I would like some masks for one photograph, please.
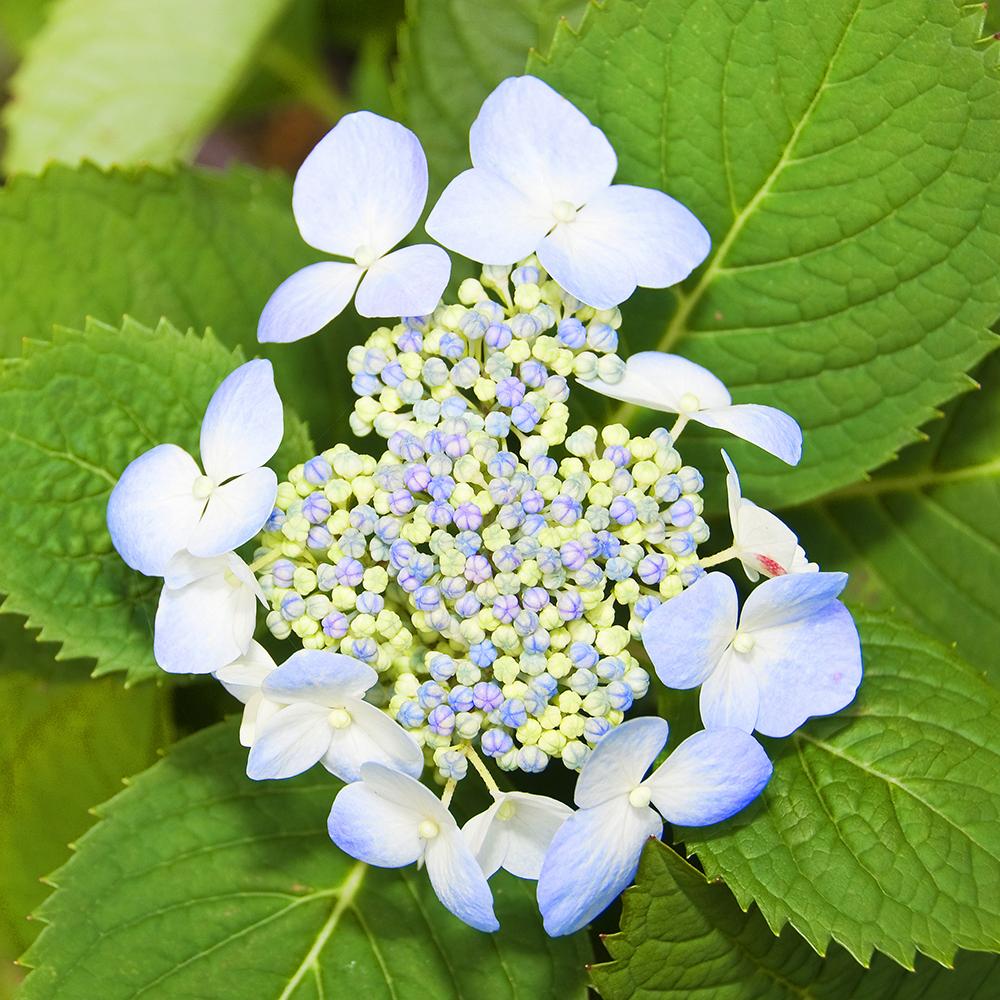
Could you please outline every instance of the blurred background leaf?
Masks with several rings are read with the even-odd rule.
[[[67,844],[94,822],[90,807],[121,789],[122,779],[153,764],[157,750],[170,742],[172,728],[166,691],[150,683],[124,691],[118,679],[93,680],[52,660],[55,646],[39,644],[20,618],[0,615],[0,708],[4,722],[0,730],[0,835],[0,997],[9,996],[15,981],[20,978],[11,963],[20,956],[41,927],[25,918],[49,892],[40,880],[66,860]]]

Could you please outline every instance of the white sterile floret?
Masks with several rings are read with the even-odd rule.
[[[450,275],[450,259],[441,248],[425,243],[392,251],[415,227],[426,201],[428,174],[425,155],[415,134],[398,123],[366,111],[345,115],[311,152],[298,171],[293,190],[293,212],[302,238],[316,249],[347,260],[321,262],[307,266],[287,279],[272,295],[259,319],[258,338],[261,342],[293,342],[317,332],[344,310],[354,296],[357,312],[366,317],[423,315],[434,311]]]
[[[701,685],[700,700],[702,722],[709,728],[732,727],[773,737],[787,737],[809,717],[836,713],[852,701],[862,678],[861,644],[851,614],[837,598],[847,582],[847,574],[818,572],[779,576],[761,583],[746,600],[739,619],[736,589],[731,579],[723,573],[708,573],[678,596],[656,608],[643,622],[642,641],[660,680],[670,688],[687,689]]]
[[[809,562],[794,532],[775,515],[742,496],[738,473],[724,449],[722,455],[728,470],[727,483],[728,508],[733,534],[732,555],[740,560],[749,579],[755,583],[761,575],[772,577],[789,573],[818,572],[818,565]]]
[[[256,729],[247,764],[247,775],[254,779],[278,779],[294,776],[321,762],[325,768],[344,781],[358,781],[362,764],[372,760],[386,764],[417,777],[423,768],[423,754],[414,739],[385,713],[362,699],[379,678],[375,670],[352,657],[323,650],[299,650],[267,676],[260,687],[263,697],[282,706]]]
[[[724,384],[708,370],[680,356],[657,352],[640,352],[627,358],[623,377],[614,383],[596,379],[581,382],[586,387],[609,397],[655,410],[679,414],[679,420],[671,432],[675,439],[688,420],[733,434],[772,454],[791,465],[797,464],[802,455],[802,432],[796,421],[786,413],[773,407],[756,404],[734,404]]]
[[[538,878],[545,853],[558,828],[572,814],[572,810],[563,803],[549,797],[521,792],[495,793],[495,801],[488,809],[469,820],[463,828],[463,833],[488,878],[502,868],[517,877],[534,880]]]
[[[626,721],[604,737],[583,766],[573,796],[578,809],[558,829],[545,856],[536,892],[546,931],[553,936],[573,933],[602,912],[634,878],[643,846],[649,837],[660,838],[664,819],[684,827],[714,824],[737,813],[759,795],[771,776],[772,766],[760,745],[750,735],[735,729],[700,731],[682,742],[650,776],[645,775],[668,740],[669,726],[663,719],[648,717]]]
[[[185,450],[174,444],[161,444],[139,456],[124,470],[109,499],[106,519],[113,544],[127,565],[149,576],[162,576],[175,553],[185,549],[200,557],[218,556],[243,544],[260,530],[273,508],[278,486],[274,472],[263,465],[275,454],[283,434],[283,406],[275,388],[271,363],[256,359],[237,368],[220,385],[207,406],[201,429],[200,450],[205,473]]]
[[[432,886],[444,906],[466,923],[481,931],[491,932],[500,929],[493,910],[493,899],[486,877],[453,817],[444,804],[428,789],[414,778],[377,763],[367,763],[361,766],[361,781],[347,785],[337,795],[329,816],[328,831],[334,843],[352,857],[377,867],[396,868],[416,863],[426,867]]]
[[[485,100],[470,131],[469,144],[473,169],[463,172],[448,185],[426,222],[427,232],[446,247],[488,265],[509,265],[533,252],[557,284],[584,303],[602,310],[627,300],[637,286],[659,288],[681,282],[707,255],[712,242],[706,230],[689,210],[660,190],[611,183],[617,168],[617,156],[603,132],[572,104],[536,77],[524,76],[505,79]]]
[[[172,673],[211,673],[246,655],[249,650],[255,625],[257,601],[265,605],[264,596],[254,574],[234,552],[208,558],[197,558],[186,552],[178,552],[166,567],[154,625],[154,657],[161,668]]]

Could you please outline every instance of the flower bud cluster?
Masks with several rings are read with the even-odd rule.
[[[517,267],[485,267],[481,280],[467,279],[459,288],[460,303],[440,306],[430,317],[408,318],[393,328],[382,328],[347,354],[353,389],[359,397],[350,420],[352,430],[361,437],[373,431],[388,440],[407,419],[433,420],[435,405],[461,394],[490,416],[489,432],[498,437],[517,434],[537,434],[553,445],[565,436],[568,416],[569,376],[618,382],[624,373],[624,362],[616,353],[621,315],[617,309],[598,311],[579,302],[548,278],[533,256]],[[502,301],[489,298],[488,288]]]
[[[439,324],[449,305],[424,324],[407,322],[353,352],[356,389],[360,374],[382,380],[377,411],[362,406],[377,395],[362,395],[358,405],[388,446],[377,460],[340,444],[294,468],[281,486],[256,556],[270,609],[266,624],[278,639],[295,634],[306,648],[330,648],[368,663],[381,674],[381,705],[431,752],[442,775],[461,779],[469,762],[461,747],[472,743],[505,770],[541,771],[555,757],[574,770],[647,689],[649,678],[629,650],[649,612],[699,577],[696,547],[707,539],[697,470],[684,465],[666,429],[635,437],[624,426],[584,427],[567,434],[566,375],[586,352],[557,347],[549,354],[542,320],[533,334],[511,339],[486,355],[508,362],[466,385],[451,380],[466,353],[445,365],[440,350],[450,332]],[[501,295],[520,316],[535,316],[549,287],[534,265],[515,270],[513,297],[503,276]],[[385,369],[418,358],[417,377],[389,389]],[[482,316],[482,283],[462,288],[475,305],[460,314]],[[446,381],[431,385],[426,375],[432,361],[441,361]],[[541,412],[532,424],[518,410],[526,401]],[[517,344],[529,353],[516,363],[507,352]],[[528,391],[525,366],[538,366]],[[612,337],[599,343],[614,359]]]

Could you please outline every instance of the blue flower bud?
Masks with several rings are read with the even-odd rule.
[[[409,541],[403,540],[398,540],[391,545],[390,550],[390,564],[395,570],[400,570],[408,566],[415,557],[417,553],[416,549]]]
[[[500,717],[503,724],[513,729],[515,729],[525,724],[528,718],[528,714],[524,702],[518,698],[511,698],[504,701],[499,709]]]
[[[597,663],[599,659],[599,655],[596,649],[592,645],[581,642],[573,642],[569,648],[568,655],[576,667],[587,669],[594,667]]]
[[[530,687],[543,693],[547,699],[555,695],[559,685],[557,679],[550,674],[546,673],[542,673],[531,681]]]
[[[454,601],[461,597],[468,589],[467,581],[462,577],[456,577],[444,577],[439,581],[438,586],[443,596],[449,600]]]
[[[451,708],[456,712],[470,712],[474,706],[474,700],[472,688],[462,685],[455,685],[448,694],[448,702]]]
[[[311,485],[323,486],[333,477],[333,472],[331,464],[320,456],[316,456],[305,463],[303,470],[304,477]]]
[[[543,653],[550,647],[551,639],[549,632],[544,629],[538,629],[523,640],[523,645],[524,649],[527,654],[539,654]]]
[[[473,593],[466,593],[459,598],[455,603],[454,609],[461,618],[469,619],[477,615],[482,606],[478,597]]]
[[[632,456],[626,447],[618,445],[614,445],[606,448],[603,454],[604,459],[613,463],[616,467],[621,468],[627,466]]]
[[[685,587],[689,587],[700,579],[705,573],[704,569],[698,565],[689,565],[682,568],[680,572],[680,578]]]
[[[607,682],[619,679],[624,676],[625,670],[624,662],[618,657],[606,657],[601,659],[598,663],[595,671],[600,680]]]
[[[560,320],[557,330],[557,339],[568,348],[576,350],[581,348],[585,345],[587,337],[586,331],[581,321],[573,317]]]
[[[671,549],[674,554],[680,557],[685,557],[695,553],[696,545],[693,536],[688,532],[678,532],[670,537],[668,541]]]
[[[335,640],[343,638],[347,633],[349,629],[349,622],[346,616],[338,610],[332,610],[322,619],[321,624],[324,634],[328,637]]]
[[[531,265],[523,265],[513,270],[510,280],[515,287],[525,284],[539,284],[541,276],[539,269]]]
[[[287,621],[294,621],[303,615],[306,609],[304,600],[298,593],[290,592],[282,598],[280,606],[280,611],[283,618]]]
[[[275,532],[280,530],[287,520],[287,514],[276,506],[272,511],[264,525],[264,531],[269,532]]]
[[[494,323],[487,328],[484,339],[487,345],[497,351],[501,351],[508,346],[512,340],[512,331],[508,325],[500,323]]]
[[[421,707],[428,710],[440,705],[446,700],[446,693],[440,684],[435,681],[426,681],[419,686],[417,692],[417,699]]]
[[[443,500],[434,500],[427,506],[425,515],[428,522],[437,527],[444,527],[451,523],[453,518],[453,510],[450,504]]]
[[[522,747],[518,752],[517,757],[517,767],[523,771],[530,773],[538,773],[542,771],[547,767],[549,760],[548,755],[537,746],[532,745]]]
[[[308,548],[316,550],[327,550],[333,543],[333,538],[332,534],[325,525],[313,525],[309,530],[306,540],[306,544]]]
[[[422,586],[415,591],[413,595],[414,606],[421,611],[428,611],[437,607],[440,602],[440,595],[436,587],[430,586]]]
[[[523,313],[519,313],[512,317],[510,321],[510,327],[515,337],[528,340],[536,336],[541,330],[541,323],[532,315]]]
[[[526,514],[532,515],[539,514],[544,508],[545,504],[545,500],[541,493],[534,489],[530,489],[523,493],[520,500],[522,508]]]
[[[372,638],[360,638],[354,640],[351,644],[351,655],[365,663],[371,663],[377,659],[379,650],[377,645]]]
[[[617,496],[613,500],[609,508],[609,513],[612,519],[616,521],[619,525],[627,525],[633,523],[636,519],[636,510],[635,505],[629,498],[622,496]]]
[[[474,310],[469,310],[462,318],[459,323],[459,327],[468,339],[472,341],[482,339],[487,330],[488,324],[487,318],[481,313]]]
[[[628,561],[623,558],[616,557],[609,560],[605,566],[605,573],[608,579],[616,582],[628,579],[632,574],[632,568]]]
[[[667,559],[663,554],[653,553],[642,559],[637,568],[637,575],[642,582],[648,585],[656,585],[668,574],[669,570]]]
[[[610,705],[615,710],[624,712],[629,710],[632,706],[634,699],[634,695],[630,687],[624,682],[620,680],[614,680],[607,687],[607,693]]]
[[[380,380],[372,374],[362,372],[355,375],[352,379],[351,386],[355,394],[361,397],[371,396],[378,392],[381,388]]]
[[[490,666],[496,659],[498,654],[496,648],[490,640],[484,640],[483,641],[472,645],[469,650],[468,657],[475,665],[484,668]]]
[[[586,721],[584,728],[584,737],[589,743],[595,744],[601,740],[611,729],[610,723],[605,718],[591,718]]]
[[[545,365],[541,362],[535,359],[531,359],[519,365],[519,375],[521,380],[525,385],[536,389],[543,386],[548,376],[548,371]]]
[[[616,351],[618,344],[618,335],[612,327],[605,323],[591,322],[587,331],[587,344],[592,350],[604,353],[610,353]]]
[[[416,701],[411,700],[403,703],[398,710],[396,716],[398,722],[406,728],[418,728],[423,724],[425,717],[425,712]]]
[[[524,695],[523,700],[525,708],[530,716],[537,717],[543,713],[547,707],[548,701],[546,696],[543,692],[533,688],[530,688]]]
[[[478,534],[473,530],[461,530],[454,540],[455,548],[465,556],[470,557],[478,552],[482,544],[482,540]]]
[[[412,433],[404,431],[397,431],[388,440],[388,450],[405,461],[415,461],[423,456],[423,447],[420,441]]]
[[[530,433],[541,419],[539,412],[532,404],[526,403],[520,403],[511,409],[511,420],[515,427],[525,433]]]
[[[588,561],[575,575],[575,579],[578,585],[587,589],[598,587],[603,582],[605,574],[601,566],[597,563],[593,561]]]
[[[506,451],[501,451],[494,455],[487,464],[487,470],[491,476],[497,479],[507,479],[515,473],[517,469],[517,457],[510,452]]]
[[[500,686],[493,682],[478,682],[472,689],[473,703],[475,707],[488,713],[498,710],[504,701]]]
[[[305,498],[302,504],[302,515],[312,524],[319,524],[326,521],[330,517],[332,510],[332,505],[322,492],[314,492]]]
[[[495,617],[500,621],[504,623],[509,623],[513,621],[517,615],[520,609],[516,597],[511,595],[498,595],[494,600],[492,609]]]
[[[423,345],[423,339],[420,331],[411,327],[407,327],[400,335],[396,342],[398,348],[401,352],[412,353],[421,353]]]
[[[467,502],[459,505],[455,510],[454,515],[454,524],[462,531],[475,531],[483,524],[483,515],[479,508],[471,502]]]
[[[526,393],[526,386],[516,377],[503,378],[497,385],[496,390],[497,403],[503,407],[509,409],[521,403]]]
[[[499,439],[505,439],[509,433],[510,425],[510,419],[508,415],[499,411],[492,411],[485,417],[485,431],[490,436]]]
[[[485,754],[491,757],[499,757],[513,749],[513,740],[508,733],[500,729],[489,729],[482,734],[480,742],[481,748]]]
[[[394,360],[385,367],[380,374],[383,382],[392,388],[396,388],[406,380],[405,372],[399,362]]]
[[[556,603],[557,610],[560,616],[564,621],[568,621],[578,619],[582,617],[584,613],[584,607],[582,599],[577,591],[566,591],[560,595]]]
[[[290,560],[284,559],[279,559],[271,566],[271,573],[275,586],[282,588],[287,588],[291,586],[293,579],[296,566]]]
[[[573,524],[579,519],[582,512],[581,503],[567,494],[563,493],[555,497],[550,506],[550,514],[557,523],[567,526]]]
[[[589,670],[579,669],[572,674],[569,681],[569,688],[582,697],[584,697],[592,691],[598,686],[598,679],[596,675]]]
[[[682,493],[682,486],[679,478],[675,475],[671,474],[663,477],[656,482],[653,492],[655,497],[659,500],[665,503],[671,503],[679,498]]]

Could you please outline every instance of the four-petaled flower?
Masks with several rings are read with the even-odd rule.
[[[443,904],[464,922],[481,931],[490,932],[500,929],[493,910],[493,898],[485,874],[449,810],[431,791],[414,778],[377,763],[367,763],[361,766],[360,781],[347,785],[337,795],[329,816],[328,831],[334,843],[352,857],[378,867],[397,868],[415,863],[425,865],[434,890]]]
[[[737,590],[731,579],[722,573],[709,573],[679,595],[656,608],[643,623],[642,641],[659,678],[667,687],[685,689],[701,685],[700,707],[703,724],[709,728],[732,727],[773,737],[787,737],[809,717],[837,712],[851,702],[862,678],[859,636],[850,613],[837,597],[847,583],[847,574],[818,572],[774,577],[760,584],[747,599],[738,620]]]
[[[205,473],[185,450],[174,444],[161,444],[137,457],[123,472],[108,501],[107,522],[113,544],[127,565],[149,576],[163,576],[173,555],[184,549],[199,557],[218,556],[243,544],[258,532],[273,509],[277,488],[276,473],[263,465],[275,454],[283,436],[282,404],[275,388],[270,361],[253,360],[234,370],[219,386],[208,404],[201,427],[200,450]]]
[[[773,407],[756,404],[734,404],[724,384],[708,370],[680,356],[651,351],[636,353],[627,359],[623,378],[614,384],[597,379],[581,382],[587,387],[612,398],[660,411],[679,414],[673,433],[675,438],[688,420],[725,431],[750,442],[791,465],[797,464],[801,457],[802,435],[800,427],[791,416]]]
[[[749,580],[755,583],[762,574],[768,578],[789,573],[816,572],[818,565],[809,561],[794,532],[774,514],[743,497],[737,471],[724,449],[722,455],[728,471],[726,483],[729,513],[733,536],[732,554],[739,559]]]
[[[603,132],[572,104],[536,77],[526,76],[505,79],[485,100],[470,131],[469,145],[473,166],[450,182],[427,220],[426,231],[442,245],[484,264],[508,265],[535,251],[542,266],[561,287],[586,304],[599,309],[612,308],[627,299],[637,287],[663,288],[685,279],[707,256],[711,243],[708,232],[688,209],[661,191],[628,185],[612,185],[618,158]]]
[[[292,342],[315,333],[341,313],[354,296],[356,309],[363,317],[421,316],[433,312],[448,281],[451,261],[441,247],[423,244],[392,250],[416,225],[426,200],[428,181],[427,161],[416,135],[402,125],[366,111],[345,115],[311,152],[298,171],[293,190],[293,211],[301,236],[310,246],[348,261],[325,261],[306,266],[282,283],[265,306],[259,322],[258,339],[262,342]]]
[[[362,764],[371,761],[387,764],[416,778],[423,768],[423,754],[413,738],[384,712],[362,699],[379,678],[375,670],[352,657],[330,651],[301,649],[264,678],[260,692],[265,700],[284,706],[257,727],[247,763],[247,775],[254,779],[277,779],[295,776],[321,761],[325,768],[344,781],[358,781]]]
[[[770,778],[772,766],[760,745],[749,735],[737,729],[701,731],[684,740],[650,776],[644,777],[667,741],[669,727],[665,720],[646,717],[622,723],[601,740],[581,770],[573,797],[579,809],[565,821],[553,838],[542,867],[536,892],[546,931],[554,937],[575,932],[603,911],[633,879],[646,839],[660,837],[664,820],[683,826],[702,826],[716,823],[740,811],[760,793]]]
[[[539,877],[544,856],[554,835],[563,822],[572,814],[572,810],[563,803],[549,797],[521,792],[502,792],[495,795],[495,801],[488,809],[469,820],[463,828],[463,833],[488,878],[502,868],[520,878],[535,880]]]

